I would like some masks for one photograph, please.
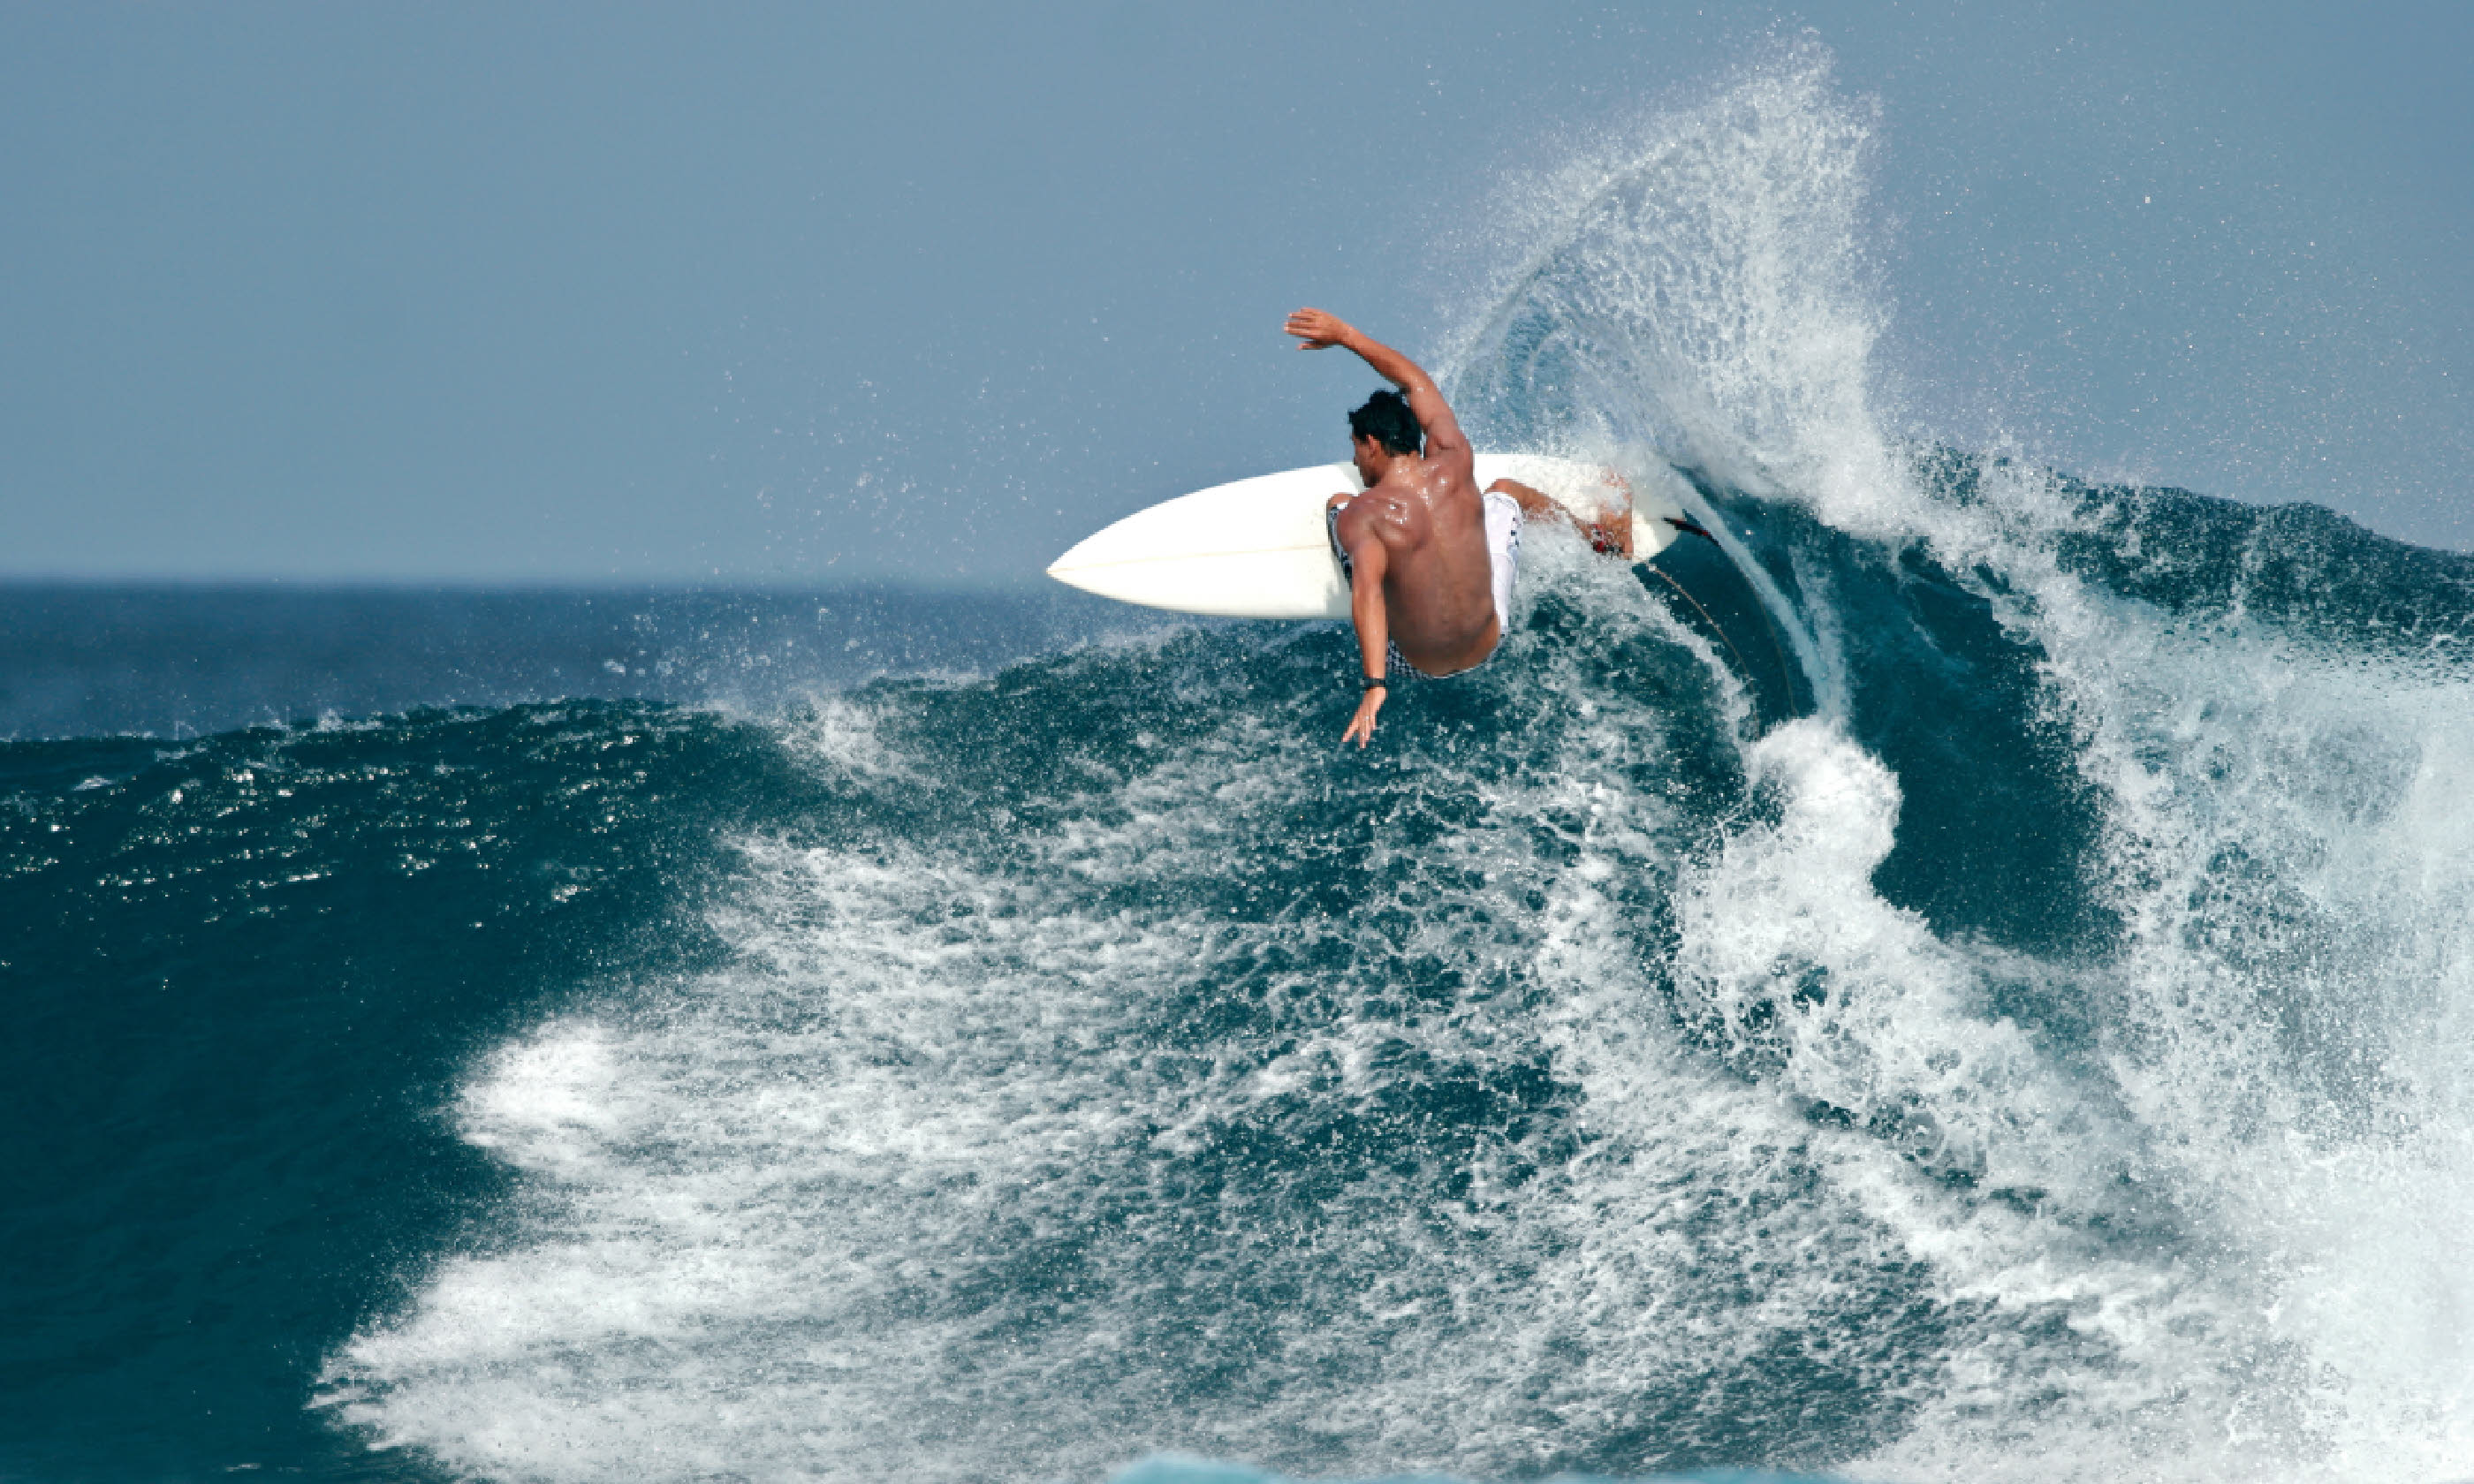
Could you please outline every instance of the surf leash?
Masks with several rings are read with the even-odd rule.
[[[1734,657],[1739,672],[1743,678],[1743,688],[1752,705],[1758,724],[1766,726],[1766,708],[1762,706],[1759,687],[1755,682],[1748,662],[1725,629],[1704,606],[1669,573],[1653,565],[1642,563],[1645,568],[1660,577],[1699,614]]]

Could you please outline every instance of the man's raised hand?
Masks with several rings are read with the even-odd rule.
[[[1299,308],[1288,317],[1285,327],[1287,333],[1299,338],[1301,342],[1298,348],[1303,350],[1321,349],[1343,344],[1351,332],[1351,326],[1337,317],[1316,308]]]

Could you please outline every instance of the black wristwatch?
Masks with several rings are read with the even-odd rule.
[[[1388,688],[1388,680],[1382,677],[1363,678],[1362,691],[1370,691],[1377,688]]]

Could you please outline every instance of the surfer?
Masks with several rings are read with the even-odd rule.
[[[1393,673],[1405,669],[1435,678],[1466,673],[1492,658],[1508,624],[1523,516],[1566,518],[1561,507],[1539,491],[1505,478],[1476,489],[1472,450],[1434,381],[1409,358],[1324,311],[1303,307],[1287,318],[1286,329],[1307,351],[1338,346],[1350,349],[1399,391],[1378,391],[1349,416],[1354,464],[1367,488],[1362,494],[1336,493],[1327,504],[1327,530],[1351,593],[1351,614],[1362,657],[1362,700],[1343,738],[1364,747],[1370,738]],[[1589,532],[1599,548],[1630,554],[1629,521],[1610,520]]]

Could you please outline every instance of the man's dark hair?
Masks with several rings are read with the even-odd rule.
[[[1402,394],[1389,389],[1373,393],[1363,405],[1350,413],[1348,418],[1352,438],[1371,437],[1393,454],[1417,454],[1422,451],[1423,432]]]

